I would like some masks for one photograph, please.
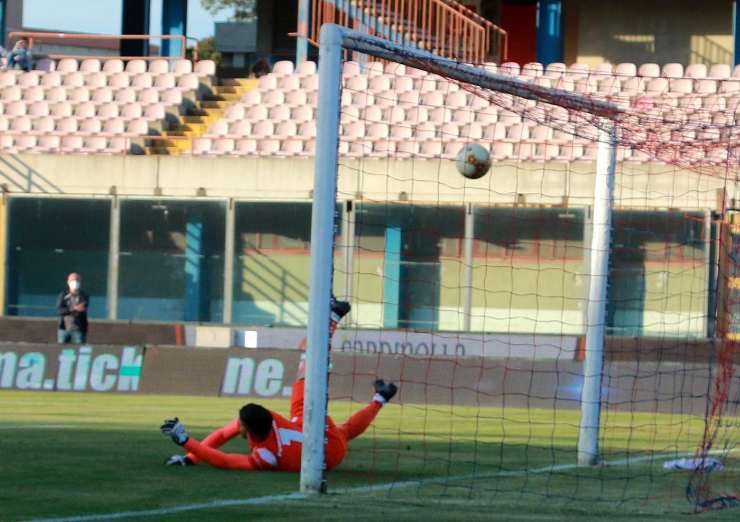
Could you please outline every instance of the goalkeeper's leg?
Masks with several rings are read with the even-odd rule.
[[[366,406],[352,415],[345,423],[338,427],[345,437],[347,442],[361,435],[370,425],[374,420],[383,405],[387,402],[396,394],[398,389],[396,385],[392,383],[386,383],[382,379],[378,379],[373,384],[375,390],[375,394],[372,401]]]
[[[331,350],[331,341],[338,325],[339,321],[350,312],[351,306],[348,302],[337,300],[332,294],[330,302],[331,308],[329,330],[329,344],[328,349]],[[296,377],[296,379],[303,379],[305,376],[305,353],[302,353]],[[307,340],[305,337],[299,345],[299,349],[305,352],[307,345]]]

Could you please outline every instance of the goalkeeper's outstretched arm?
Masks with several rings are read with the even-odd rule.
[[[219,448],[226,443],[240,434],[239,419],[236,418],[225,426],[216,430],[210,434],[200,442],[201,445],[212,448]],[[189,452],[186,457],[194,464],[196,464],[201,460],[195,453]]]

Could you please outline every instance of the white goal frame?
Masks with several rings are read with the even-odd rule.
[[[333,270],[334,220],[337,187],[340,110],[342,83],[342,60],[344,51],[356,51],[496,91],[590,113],[601,117],[594,193],[592,234],[589,251],[590,266],[587,302],[586,349],[578,454],[578,465],[593,465],[599,461],[598,444],[607,284],[610,251],[616,147],[615,127],[611,119],[621,111],[615,104],[577,95],[570,92],[530,84],[515,78],[491,73],[471,65],[461,63],[332,24],[323,24],[320,35],[318,114],[311,230],[311,249],[304,416],[300,490],[309,493],[320,493],[326,490],[324,475],[324,450],[327,408],[330,301]]]

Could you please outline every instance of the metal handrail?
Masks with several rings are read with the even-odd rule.
[[[508,36],[506,31],[454,0],[313,0],[308,34],[299,34],[315,46],[323,23],[333,23],[375,36],[432,51],[437,55],[469,63],[482,63],[488,61],[504,62],[507,58]]]
[[[95,40],[99,41],[118,40],[150,40],[154,39],[169,40],[179,40],[181,43],[179,56],[130,56],[108,55],[75,55],[57,54],[49,55],[50,58],[66,58],[83,59],[87,58],[104,60],[111,59],[131,60],[135,59],[150,60],[162,59],[171,60],[186,59],[186,50],[188,41],[194,42],[193,51],[193,60],[198,61],[198,42],[196,38],[183,35],[146,35],[142,34],[134,35],[113,35],[78,33],[65,33],[30,31],[13,31],[8,34],[8,41],[12,42],[14,38],[20,38],[25,37],[29,39],[29,47],[33,47],[34,40]]]

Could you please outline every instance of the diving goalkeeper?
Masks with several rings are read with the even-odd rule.
[[[221,468],[255,471],[259,470],[300,471],[303,436],[304,368],[303,360],[299,367],[297,379],[293,385],[290,406],[290,420],[257,404],[250,403],[240,409],[238,417],[225,426],[213,432],[200,442],[189,436],[177,418],[165,421],[160,431],[189,452],[185,455],[174,455],[167,460],[165,464],[186,466],[202,462]],[[373,421],[380,410],[397,392],[397,385],[378,379],[373,384],[375,393],[369,404],[354,414],[343,424],[337,425],[327,416],[325,455],[326,468],[330,470],[339,465],[347,454],[349,441],[361,435]],[[251,450],[250,454],[233,454],[221,452],[218,448],[238,435],[248,440]],[[330,338],[334,334],[338,321],[351,310],[349,303],[332,299],[331,308]]]

